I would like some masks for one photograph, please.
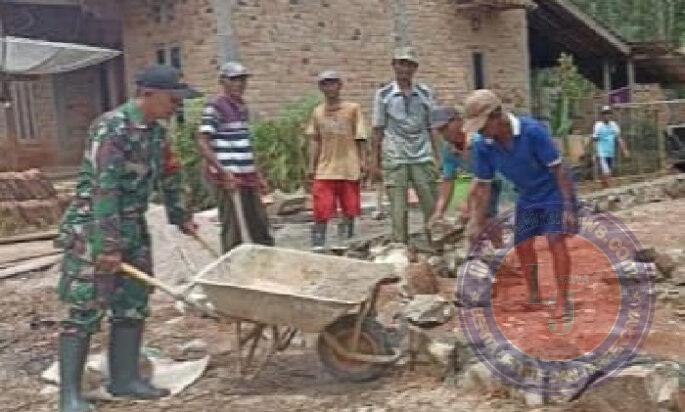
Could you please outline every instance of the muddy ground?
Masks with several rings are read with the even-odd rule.
[[[363,384],[341,383],[326,373],[319,364],[315,349],[308,346],[309,339],[280,355],[252,382],[236,379],[232,325],[227,322],[179,314],[170,299],[158,293],[153,296],[153,313],[147,330],[146,345],[163,351],[171,356],[179,356],[179,345],[197,338],[204,340],[212,357],[208,370],[198,382],[176,397],[154,402],[100,402],[97,410],[105,412],[142,411],[208,411],[499,411],[503,412],[531,410],[512,400],[461,393],[453,386],[443,385],[423,368],[411,373],[405,366],[394,366],[381,380]],[[56,359],[57,323],[63,310],[56,298],[55,289],[57,271],[54,269],[0,282],[0,388],[0,411],[56,411],[56,393],[40,394],[46,386],[40,379],[40,373]],[[617,214],[625,220],[643,244],[662,249],[685,248],[685,199],[642,206]],[[190,240],[179,238],[174,228],[157,225],[161,228],[155,231],[155,257],[158,276],[171,283],[180,284],[195,270],[212,259]],[[685,361],[685,348],[682,344],[685,329],[672,308],[661,305],[655,316],[652,332],[643,351],[649,354]],[[284,224],[276,232],[279,245],[303,248],[308,244],[308,224]],[[365,219],[361,226],[365,236],[382,233],[389,223]],[[215,241],[218,228],[209,215],[198,216],[205,236]],[[106,333],[99,333],[93,341],[92,351],[105,349]],[[572,410],[567,405],[533,409],[551,411]],[[163,212],[154,209],[150,221],[163,221]]]

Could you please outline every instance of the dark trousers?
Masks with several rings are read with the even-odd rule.
[[[265,207],[262,203],[258,188],[248,187],[238,187],[243,210],[243,214],[251,237],[254,243],[270,246],[275,244],[274,239],[271,234],[268,218]],[[226,190],[219,190],[218,196],[219,216],[222,225],[221,232],[221,242],[223,254],[240,244],[242,241],[239,224],[234,204],[233,204],[231,192]]]

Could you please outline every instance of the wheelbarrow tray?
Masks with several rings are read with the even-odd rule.
[[[227,316],[266,324],[291,326],[306,332],[319,332],[340,317],[358,309],[360,305],[369,299],[380,282],[397,279],[392,265],[367,262],[354,259],[252,244],[239,246],[221,257],[196,280],[206,294],[209,301],[218,312]]]

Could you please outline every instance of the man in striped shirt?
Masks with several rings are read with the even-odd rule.
[[[248,125],[248,110],[243,98],[250,72],[241,64],[236,62],[227,62],[220,68],[219,81],[223,91],[218,95],[209,99],[203,111],[198,140],[202,155],[207,165],[207,177],[217,187],[220,219],[222,224],[221,236],[222,250],[226,252],[241,243],[242,238],[237,217],[231,195],[231,191],[238,190],[249,234],[254,242],[266,245],[273,245],[274,241],[271,235],[265,208],[260,197],[261,193],[266,192],[266,185],[257,170],[252,147],[252,138]]]

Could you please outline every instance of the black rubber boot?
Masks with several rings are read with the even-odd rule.
[[[316,253],[323,253],[325,250],[327,223],[325,222],[321,222],[313,224],[315,225],[312,228],[312,251]]]
[[[91,411],[95,408],[81,397],[81,393],[84,368],[89,348],[90,338],[89,334],[82,332],[62,332],[59,337],[59,362],[60,384],[60,391],[59,412],[84,412]]]
[[[146,380],[141,378],[139,368],[139,362],[144,322],[140,320],[130,319],[112,319],[108,358],[109,362],[110,380],[108,390],[112,395],[137,399],[157,399],[170,395],[169,390],[157,388],[152,385]]]
[[[338,237],[342,240],[348,240],[354,236],[354,218],[347,217],[343,217],[341,221],[338,225]]]

